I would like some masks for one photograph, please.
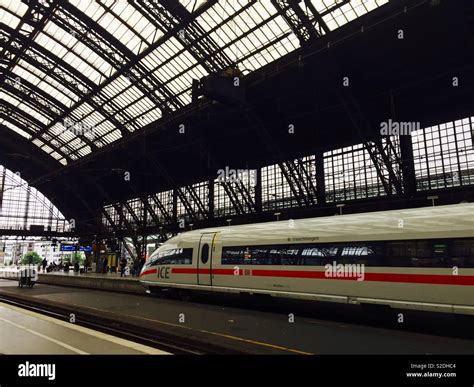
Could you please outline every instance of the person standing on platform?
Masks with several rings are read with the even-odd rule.
[[[45,257],[42,262],[42,270],[44,274],[46,271],[47,264],[47,260]]]
[[[133,264],[132,276],[135,277],[137,277],[139,274],[139,268],[140,262],[139,264],[139,259],[136,259]]]
[[[107,268],[108,262],[106,257],[104,257],[103,260],[102,273],[105,274],[108,272],[108,266]]]
[[[123,258],[120,261],[120,276],[123,277],[125,273],[125,268],[127,264],[127,259],[125,257],[121,257]]]

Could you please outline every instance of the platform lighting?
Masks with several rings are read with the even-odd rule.
[[[342,208],[346,205],[342,203],[343,204],[338,204],[335,206],[339,208],[339,215],[342,215]]]
[[[432,206],[435,206],[435,200],[436,200],[440,197],[436,195],[433,196],[428,196],[427,199],[432,201]]]

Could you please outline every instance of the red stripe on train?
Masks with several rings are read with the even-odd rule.
[[[157,269],[151,269],[147,270],[141,273],[140,276],[140,277],[146,275],[151,274],[155,274],[157,273]]]
[[[376,273],[365,273],[364,281],[381,282],[418,283],[474,286],[474,276],[448,275],[422,274]],[[262,277],[274,277],[295,278],[318,279],[347,280],[357,280],[357,276],[347,277],[327,277],[324,271],[300,271],[278,270],[271,270],[251,269],[249,276]],[[198,274],[235,275],[234,269],[212,269],[214,270],[206,269],[182,268],[172,268],[172,274]],[[239,275],[243,275],[245,270],[239,269]]]
[[[228,275],[235,275],[234,273],[234,269],[212,269],[212,273],[211,274],[211,269],[206,269],[184,268],[172,268],[172,273],[175,274],[207,274]],[[242,273],[242,268],[238,273]]]
[[[364,281],[393,282],[414,283],[444,284],[457,285],[469,285],[474,286],[474,276],[445,275],[423,274],[406,274],[384,273],[365,273]],[[272,270],[252,270],[252,275],[259,276],[295,278],[316,278],[325,279],[348,280],[357,280],[357,276],[347,277],[326,277],[325,272],[298,271]]]

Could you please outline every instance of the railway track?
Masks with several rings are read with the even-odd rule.
[[[130,341],[138,343],[177,355],[196,355],[219,354],[242,354],[243,352],[217,346],[186,337],[162,332],[131,323],[115,320],[83,311],[75,310],[60,306],[46,304],[35,300],[27,299],[13,295],[0,294],[0,302],[54,318],[64,321],[70,322],[71,314],[74,314],[74,324],[118,337]]]

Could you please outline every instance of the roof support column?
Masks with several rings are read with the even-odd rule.
[[[317,199],[318,205],[324,205],[326,202],[326,190],[325,183],[324,160],[324,153],[321,151],[315,154],[316,178]]]
[[[416,193],[416,180],[414,164],[414,159],[412,141],[412,135],[399,135],[400,141],[401,163],[402,172],[403,180],[404,192],[406,196],[411,196]]]
[[[254,191],[255,197],[255,209],[256,213],[261,213],[262,211],[262,178],[261,169],[260,167],[256,169],[255,186],[255,193]]]

